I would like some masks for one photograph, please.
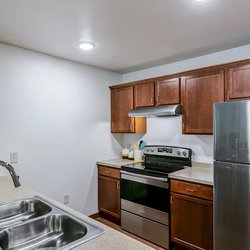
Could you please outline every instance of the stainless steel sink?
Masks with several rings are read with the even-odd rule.
[[[7,227],[11,225],[37,217],[45,215],[51,212],[52,208],[40,200],[36,198],[31,198],[33,199],[28,199],[5,204],[0,206],[0,228]]]
[[[104,231],[100,228],[90,223],[77,218],[71,215],[65,211],[37,197],[23,201],[19,201],[20,203],[33,201],[40,202],[40,207],[44,206],[46,212],[42,213],[37,213],[35,217],[19,222],[12,220],[13,224],[8,224],[10,226],[0,229],[0,249],[7,250],[24,250],[44,249],[48,250],[61,249],[70,249],[84,243],[89,240],[101,235]],[[12,217],[17,213],[5,212]],[[2,216],[1,211],[0,213],[4,220],[7,216]],[[2,208],[0,205],[0,212]],[[5,206],[11,204],[6,204]]]

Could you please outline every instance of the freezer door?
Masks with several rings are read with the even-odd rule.
[[[216,160],[243,163],[250,163],[250,124],[250,101],[237,101],[239,102],[216,103],[214,106],[214,157]]]
[[[232,163],[214,162],[214,187],[215,191],[214,202],[214,250],[250,250],[250,165],[238,164]]]

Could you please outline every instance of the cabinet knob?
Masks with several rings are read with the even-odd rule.
[[[120,182],[117,182],[117,189],[120,189]]]
[[[110,172],[108,171],[103,171],[107,174],[110,174]]]

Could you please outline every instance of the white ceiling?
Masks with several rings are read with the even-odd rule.
[[[0,41],[9,44],[83,63],[123,73],[197,56],[250,43],[250,0],[206,0],[202,2],[197,2],[193,0],[0,0]],[[96,48],[92,51],[80,51],[76,45],[81,40],[89,40],[96,43]]]

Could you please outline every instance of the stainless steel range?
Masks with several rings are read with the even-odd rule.
[[[125,230],[133,233],[165,248],[169,249],[169,224],[170,202],[170,195],[168,174],[172,172],[180,170],[186,167],[191,167],[191,157],[192,153],[192,149],[166,146],[146,146],[144,150],[145,159],[144,163],[133,164],[124,166],[121,167],[121,227]]]

